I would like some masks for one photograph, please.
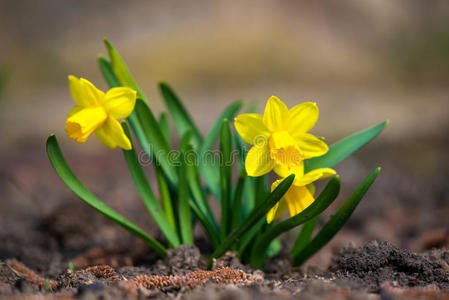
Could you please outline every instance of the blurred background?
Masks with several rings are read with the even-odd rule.
[[[39,243],[43,238],[61,261],[95,245],[109,248],[120,242],[116,234],[132,239],[81,203],[61,182],[50,167],[45,152],[45,140],[50,133],[56,133],[69,163],[86,185],[112,206],[148,230],[152,227],[143,211],[120,151],[107,150],[93,137],[84,146],[67,139],[64,130],[66,114],[73,105],[67,83],[68,74],[86,78],[105,91],[106,87],[97,65],[97,55],[106,53],[102,38],[107,37],[121,54],[157,114],[165,109],[157,89],[157,82],[164,79],[174,87],[203,132],[207,132],[217,116],[228,104],[238,99],[259,102],[262,110],[267,98],[274,94],[291,106],[303,101],[316,101],[320,109],[320,120],[312,132],[325,138],[330,144],[347,135],[387,119],[391,121],[385,132],[353,157],[336,168],[342,176],[345,196],[375,167],[380,165],[383,169],[379,179],[358,209],[343,233],[327,248],[374,239],[389,240],[403,247],[420,250],[441,244],[448,246],[449,210],[448,162],[449,94],[449,1],[390,0],[298,1],[126,1],[32,0],[14,1],[0,0],[0,176],[0,235],[5,242],[0,247],[0,256],[18,255],[25,261],[40,251]],[[85,220],[92,227],[80,229],[80,220]],[[22,246],[30,243],[38,246],[29,248]]]

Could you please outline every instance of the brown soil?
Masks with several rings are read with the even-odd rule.
[[[321,221],[325,222],[341,202],[374,167],[380,164],[383,168],[378,180],[342,231],[328,245],[301,268],[293,268],[287,251],[295,238],[295,233],[281,237],[287,247],[260,271],[241,265],[235,255],[229,253],[215,263],[215,270],[231,267],[227,274],[205,273],[207,255],[211,251],[200,230],[195,231],[199,248],[188,246],[169,252],[165,260],[160,260],[149,247],[90,208],[72,194],[55,175],[42,153],[19,152],[0,163],[0,187],[2,194],[0,205],[0,298],[15,299],[59,298],[96,299],[176,298],[189,299],[291,299],[449,299],[449,218],[449,187],[443,173],[448,171],[446,156],[448,143],[440,138],[432,146],[433,156],[426,161],[427,169],[417,165],[424,159],[417,149],[412,150],[405,146],[414,143],[431,145],[432,136],[428,140],[404,141],[400,144],[371,144],[368,151],[345,162],[337,169],[343,180],[343,188],[338,202],[325,212]],[[67,159],[83,180],[91,190],[112,207],[136,223],[151,235],[160,238],[136,192],[131,179],[126,176],[126,165],[109,163],[122,159],[119,153],[102,154],[89,156],[73,153]],[[76,272],[68,270],[68,262],[73,262]]]

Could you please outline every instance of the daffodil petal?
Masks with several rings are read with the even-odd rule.
[[[72,75],[68,76],[69,83],[69,87],[72,97],[76,103],[80,106],[85,107],[93,105],[98,104],[99,99],[101,99],[104,95],[104,93],[91,84],[88,80],[84,79],[83,78],[79,79]]]
[[[293,185],[298,186],[305,186],[317,180],[327,178],[332,176],[336,174],[336,171],[330,168],[321,168],[310,171],[303,176],[301,177],[295,178]]]
[[[246,171],[249,176],[257,177],[265,174],[269,172],[273,169],[274,165],[274,161],[270,158],[270,152],[268,146],[253,146],[249,151],[246,157],[245,164]]]
[[[83,78],[80,78],[80,83],[83,85],[85,96],[87,100],[91,105],[94,104],[101,104],[102,101],[104,97],[104,92],[96,88],[92,83],[87,80]]]
[[[246,143],[253,145],[263,143],[268,143],[268,139],[270,135],[270,133],[264,124],[262,115],[254,113],[250,113],[246,114],[242,114],[236,117],[234,123],[236,129],[239,134]]]
[[[306,186],[306,187],[309,191],[312,196],[314,196],[316,191],[316,188],[314,184],[312,183],[307,185]]]
[[[83,107],[79,105],[77,105],[71,109],[68,114],[68,117],[71,117],[72,116],[83,109]]]
[[[315,199],[306,187],[300,186],[292,185],[284,196],[287,205],[289,210],[290,216],[293,217],[301,212],[314,202]]]
[[[289,168],[289,167],[283,164],[276,164],[273,169],[277,175],[283,178],[288,176],[291,174],[295,174],[295,178],[298,177],[298,178],[303,176],[304,174],[304,162],[301,162],[301,163],[295,166]]]
[[[287,209],[287,205],[284,198],[281,198],[270,210],[267,214],[266,216],[267,222],[268,224],[275,220],[279,219],[285,212]],[[271,191],[274,191],[277,186],[282,182],[282,179],[277,179],[279,180],[274,181],[271,187]]]
[[[322,156],[323,155],[328,152],[328,147],[325,142],[309,133],[301,133],[295,135],[295,139],[297,143],[297,144],[303,153],[305,159]]]
[[[120,119],[128,117],[132,112],[134,108],[136,101],[136,91],[130,88],[126,87],[117,87],[109,90],[106,94],[102,102],[102,104],[106,109],[110,116],[116,119]]]
[[[305,102],[295,106],[289,110],[288,126],[288,130],[290,134],[294,135],[298,133],[304,133],[308,131],[314,127],[318,119],[319,115],[319,110],[317,105],[313,102]]]
[[[277,202],[270,210],[267,214],[266,218],[268,224],[275,220],[279,219],[285,212],[288,208],[287,204],[284,198],[283,198]]]
[[[276,131],[285,129],[288,119],[288,108],[281,100],[274,96],[271,96],[268,100],[264,113],[263,117],[263,121],[266,127],[271,131]]]
[[[85,107],[93,104],[93,103],[89,101],[85,94],[85,90],[83,85],[80,81],[79,79],[72,75],[71,74],[68,78],[69,83],[69,87],[71,94],[72,97],[78,106]]]
[[[116,148],[118,146],[126,150],[133,149],[130,141],[124,132],[124,131],[119,122],[111,117],[109,117],[101,128],[100,128],[95,132],[97,136],[103,144],[112,149]]]

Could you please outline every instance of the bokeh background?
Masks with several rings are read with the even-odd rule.
[[[50,133],[56,133],[70,164],[82,180],[106,202],[148,230],[152,228],[139,201],[120,152],[106,149],[93,137],[83,146],[68,139],[63,131],[66,115],[73,104],[67,85],[68,74],[87,78],[102,89],[107,89],[96,63],[98,54],[106,53],[102,38],[107,37],[119,51],[147,97],[154,112],[160,113],[164,107],[157,89],[157,82],[163,79],[173,86],[204,133],[225,106],[238,99],[259,102],[262,108],[268,96],[276,95],[290,106],[306,100],[316,101],[320,109],[320,119],[313,132],[325,137],[330,144],[349,134],[388,119],[390,123],[385,132],[352,158],[337,167],[345,186],[342,194],[346,195],[375,167],[380,165],[383,169],[379,179],[343,232],[328,249],[351,242],[357,244],[370,239],[385,239],[414,250],[425,249],[436,243],[448,245],[449,207],[448,167],[449,87],[449,1],[394,0],[294,1],[126,1],[32,0],[14,1],[0,0],[0,6],[0,219],[1,234],[5,242],[0,248],[0,255],[10,256],[16,253],[25,261],[41,251],[39,247],[30,249],[23,245],[45,241],[61,261],[94,245],[106,247],[119,243],[117,236],[131,238],[90,210],[65,188],[49,165],[45,152],[45,140]],[[92,227],[81,229],[79,223],[87,223]],[[71,250],[61,254],[60,248]]]

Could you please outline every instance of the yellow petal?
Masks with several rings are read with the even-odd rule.
[[[68,77],[69,81],[69,86],[72,97],[76,103],[80,106],[85,107],[93,105],[98,104],[98,99],[103,97],[104,93],[95,88],[90,82],[85,79],[79,79],[71,75]]]
[[[295,135],[296,142],[300,149],[303,153],[305,159],[322,156],[323,155],[327,153],[328,149],[328,147],[325,142],[309,133],[301,133]]]
[[[106,120],[107,119],[107,115],[104,109],[100,106],[90,106],[82,109],[69,117],[66,122],[66,131],[69,137],[81,143],[85,142],[90,135],[96,130],[101,127]]]
[[[236,117],[234,123],[236,129],[239,134],[245,142],[251,145],[259,144],[263,142],[267,143],[270,133],[264,124],[262,119],[262,115],[254,113],[248,114],[242,114]]]
[[[295,106],[291,109],[289,111],[288,127],[288,131],[293,135],[300,133],[304,133],[308,131],[314,127],[317,121],[319,116],[319,112],[318,107],[315,102],[305,102]]]
[[[272,131],[284,130],[286,126],[288,119],[288,108],[281,100],[274,96],[271,96],[268,100],[264,113],[263,117],[263,121],[268,130]]]
[[[126,150],[132,149],[132,145],[130,141],[124,132],[123,128],[118,121],[111,117],[109,117],[106,121],[103,126],[96,131],[97,136],[103,144],[112,149],[116,148],[118,146]]]
[[[270,210],[267,214],[266,218],[268,224],[275,220],[279,219],[285,212],[287,209],[288,208],[286,202],[284,198],[283,198],[275,204]]]
[[[291,174],[295,174],[295,179],[296,177],[301,178],[304,174],[304,162],[302,162],[297,165],[290,167],[284,164],[276,164],[273,169],[277,175],[283,178],[288,176]]]
[[[292,185],[284,196],[291,217],[297,215],[313,203],[315,199],[306,187],[300,186]]]
[[[301,177],[295,177],[294,183],[292,183],[296,186],[305,186],[317,180],[327,178],[332,176],[336,174],[336,171],[332,169],[328,168],[321,168],[310,171],[303,176]]]
[[[136,101],[136,91],[130,88],[126,87],[117,87],[109,90],[106,94],[102,103],[102,104],[106,109],[110,116],[116,119],[120,119],[128,117],[132,112],[134,108]]]
[[[269,172],[273,169],[274,165],[274,161],[270,157],[270,152],[268,146],[253,146],[249,151],[246,157],[245,163],[245,167],[248,175],[255,177],[263,175]]]
[[[68,117],[71,117],[72,116],[83,109],[85,107],[79,106],[81,105],[77,105],[71,109],[68,114]]]
[[[85,96],[90,100],[87,101],[89,101],[96,104],[100,104],[105,96],[104,92],[98,89],[90,82],[86,79],[80,77],[80,81],[84,88],[85,92]]]
[[[312,196],[314,196],[316,191],[316,189],[315,185],[311,183],[311,184],[306,185],[306,187],[309,191]]]
[[[271,223],[273,220],[277,220],[278,219],[284,214],[287,209],[287,205],[284,198],[280,198],[282,199],[276,203],[270,210],[267,214],[266,219],[267,217],[267,223]],[[281,179],[274,181],[271,187],[271,191],[274,191],[277,186],[282,182],[282,179]]]

